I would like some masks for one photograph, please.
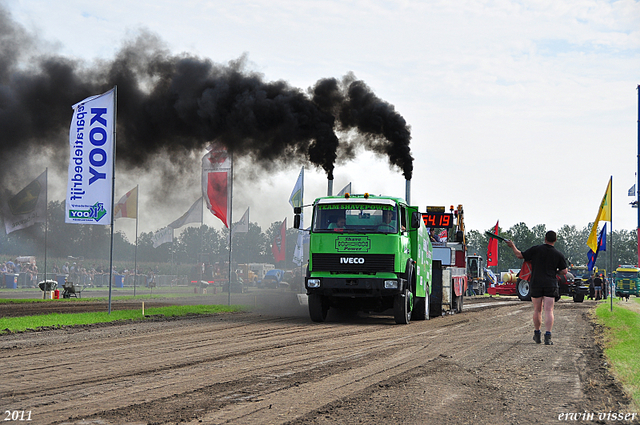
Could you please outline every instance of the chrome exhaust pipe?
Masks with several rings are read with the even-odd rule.
[[[410,201],[411,185],[411,180],[406,180],[406,187],[405,198],[407,205],[411,205]]]

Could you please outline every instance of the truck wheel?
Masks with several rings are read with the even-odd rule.
[[[531,301],[531,299],[530,286],[528,281],[519,278],[516,284],[516,291],[518,298],[522,301]]]
[[[580,303],[584,301],[584,294],[574,294],[573,297],[573,301],[576,303]]]
[[[415,320],[430,320],[430,309],[429,296],[426,297],[416,297],[415,299],[411,317]]]
[[[396,324],[409,324],[411,317],[411,294],[409,290],[405,289],[403,293],[396,295],[394,301],[394,317]]]
[[[313,322],[324,322],[326,318],[328,309],[324,304],[322,295],[316,294],[309,294],[308,297],[308,301],[309,311],[310,317]]]
[[[455,308],[456,313],[462,313],[463,308],[463,304],[464,294],[460,294],[462,295],[456,297],[456,310]]]

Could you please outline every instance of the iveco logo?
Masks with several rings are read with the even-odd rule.
[[[347,258],[341,257],[340,259],[340,263],[343,264],[363,264],[365,263],[365,259],[363,258]]]

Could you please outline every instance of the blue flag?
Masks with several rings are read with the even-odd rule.
[[[598,252],[602,251],[606,251],[606,222],[598,237],[597,248],[595,253],[590,249],[587,255],[588,257],[588,262],[587,266],[589,271],[591,272],[595,265],[597,258]]]

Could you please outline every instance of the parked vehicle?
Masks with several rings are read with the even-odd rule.
[[[264,277],[261,282],[261,286],[269,288],[273,288],[273,289],[281,287],[283,284],[283,279],[285,274],[284,270],[278,269],[274,269],[267,271]]]
[[[628,298],[631,295],[640,296],[639,273],[640,269],[634,266],[628,265],[622,265],[616,269],[615,278],[615,291],[616,296]]]

